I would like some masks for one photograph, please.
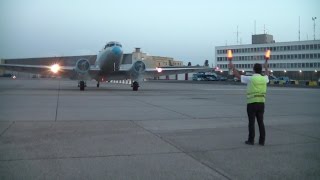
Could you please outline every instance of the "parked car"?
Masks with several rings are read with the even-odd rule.
[[[240,82],[241,80],[236,77],[235,76],[233,80],[236,82]]]
[[[193,74],[192,80],[197,81],[226,81],[227,78],[216,74],[214,73],[209,73],[207,74],[202,72],[198,72],[200,73]]]
[[[220,75],[217,75],[218,80],[221,81],[226,81],[227,79],[227,78]]]
[[[273,75],[269,75],[269,81],[274,80],[278,79],[277,78],[277,77]]]
[[[10,73],[9,73],[5,73],[0,76],[4,77],[8,77],[10,78],[14,75]]]
[[[295,80],[293,80],[286,76],[281,76],[283,77],[279,77],[275,79],[274,80],[274,84],[295,84]]]

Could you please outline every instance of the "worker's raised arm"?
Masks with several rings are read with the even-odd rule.
[[[235,68],[231,61],[230,62],[228,66],[229,66],[229,69],[233,70],[233,72],[234,76],[240,80],[241,80],[241,76],[237,69]]]
[[[264,65],[265,71],[265,75],[269,76],[268,63],[266,60]]]

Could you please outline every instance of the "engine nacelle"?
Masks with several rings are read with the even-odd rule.
[[[135,75],[136,74],[141,74],[145,72],[146,68],[146,66],[144,62],[140,61],[137,61],[133,64],[132,68],[131,68]]]
[[[76,64],[76,65],[75,69],[77,73],[83,74],[87,73],[90,69],[90,62],[86,59],[79,59]]]

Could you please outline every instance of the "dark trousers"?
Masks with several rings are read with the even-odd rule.
[[[260,134],[259,143],[264,143],[265,141],[265,128],[263,120],[264,111],[264,107],[265,107],[264,103],[250,103],[252,104],[247,104],[247,111],[249,122],[249,126],[248,124],[249,130],[249,134],[248,141],[253,142],[254,142],[255,134],[255,118],[256,118],[258,123],[259,129]]]

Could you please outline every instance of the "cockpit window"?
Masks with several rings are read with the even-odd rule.
[[[107,46],[106,44],[104,49],[109,48],[107,47],[117,46],[122,48],[122,45],[117,43],[108,43]]]

